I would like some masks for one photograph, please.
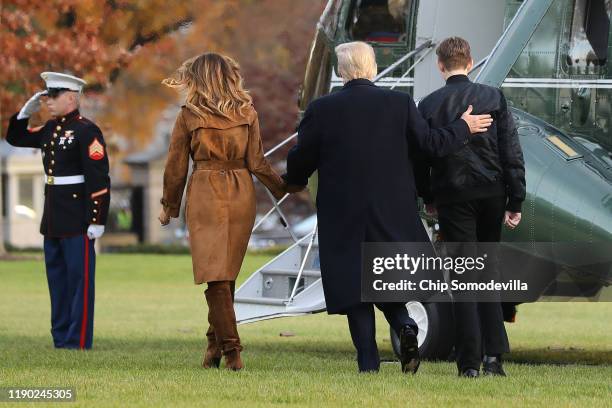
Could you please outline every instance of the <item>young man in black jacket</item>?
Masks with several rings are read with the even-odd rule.
[[[490,113],[494,120],[492,125],[486,132],[476,135],[471,143],[460,150],[440,158],[430,159],[415,170],[419,192],[423,196],[428,212],[433,213],[437,211],[442,239],[449,242],[499,242],[501,235],[502,223],[513,230],[521,220],[521,205],[525,197],[525,173],[523,156],[516,129],[502,92],[496,88],[470,82],[467,75],[473,64],[469,44],[462,38],[452,37],[441,42],[437,50],[439,68],[446,81],[446,86],[432,93],[421,101],[418,108],[431,127],[442,127],[458,118],[468,105],[472,105],[476,113]],[[497,302],[455,302],[457,364],[460,376],[475,377],[479,375],[482,357],[483,374],[492,375],[505,375],[501,362],[501,355],[510,350],[504,325],[501,304]]]

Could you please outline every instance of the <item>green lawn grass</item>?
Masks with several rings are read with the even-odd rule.
[[[507,325],[513,351],[506,366],[509,378],[457,379],[455,364],[443,362],[424,362],[416,376],[401,375],[398,363],[383,364],[379,374],[359,375],[344,317],[321,314],[256,323],[239,327],[244,346],[245,370],[237,373],[224,370],[205,370],[200,368],[206,325],[206,309],[202,286],[193,286],[190,257],[182,255],[119,255],[103,254],[98,257],[94,349],[90,352],[54,350],[49,333],[49,300],[42,260],[0,261],[0,387],[14,386],[27,387],[71,386],[76,388],[77,402],[68,406],[204,406],[208,407],[309,406],[526,406],[566,407],[573,406],[612,406],[612,303],[540,303],[519,306],[518,323]],[[385,320],[378,316],[378,341],[382,358],[393,358]],[[250,255],[246,259],[240,281],[266,261],[268,256]],[[281,331],[294,332],[293,337],[279,337]]]

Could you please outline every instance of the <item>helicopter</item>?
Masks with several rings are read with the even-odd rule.
[[[502,244],[520,251],[530,251],[528,243],[612,243],[612,57],[612,0],[426,0],[329,0],[318,22],[298,99],[301,113],[312,100],[341,88],[344,82],[338,77],[334,48],[348,41],[365,41],[374,47],[379,71],[374,83],[378,86],[410,93],[417,101],[445,84],[436,68],[435,44],[449,36],[461,36],[470,42],[475,64],[470,76],[472,80],[502,89],[515,120],[525,160],[527,184],[527,196],[523,206],[522,222],[517,229],[503,231]],[[236,292],[237,321],[244,323],[285,316],[293,316],[325,311],[322,290],[315,229],[252,275]],[[454,344],[452,311],[449,303],[425,303],[410,301],[405,305],[419,326],[419,349],[424,358],[448,358]],[[556,275],[553,284],[542,288],[533,299],[600,299],[603,289],[612,283],[612,266],[608,263],[581,269],[563,268],[563,273]],[[532,249],[532,254],[542,268],[560,269],[561,257],[547,256]],[[436,220],[423,212],[422,217],[432,239],[436,240]],[[508,322],[514,320],[515,303],[504,303],[504,315]],[[316,195],[316,172],[308,183],[311,194]],[[398,337],[390,330],[394,351],[398,353]]]

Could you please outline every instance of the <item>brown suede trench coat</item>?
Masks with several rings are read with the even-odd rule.
[[[214,115],[202,118],[184,106],[177,118],[171,138],[163,182],[163,197],[161,201],[170,217],[178,217],[189,165],[189,157],[193,159],[194,169],[187,185],[186,200],[186,221],[189,232],[195,283],[236,279],[243,260],[256,215],[256,201],[252,173],[279,199],[285,194],[284,181],[273,169],[264,156],[257,113],[253,107],[243,110],[243,116],[236,116],[229,119]]]

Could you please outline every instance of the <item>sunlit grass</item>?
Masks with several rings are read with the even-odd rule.
[[[256,406],[467,406],[609,406],[612,393],[612,303],[542,303],[519,306],[518,323],[507,325],[513,350],[506,367],[509,378],[458,379],[453,362],[423,363],[417,376],[401,376],[398,363],[385,363],[378,375],[358,375],[354,355],[344,317],[323,314],[267,321],[240,327],[246,369],[241,373],[200,369],[206,322],[206,309],[202,286],[193,285],[190,257],[181,255],[119,255],[101,254],[97,271],[94,351],[89,352],[59,351],[53,349],[49,332],[49,301],[43,264],[40,260],[0,261],[0,386],[74,386],[77,393],[76,406]],[[378,342],[383,359],[393,359],[386,323],[379,317]],[[267,256],[251,255],[246,258],[241,280],[267,260]],[[295,336],[281,337],[279,332],[292,332]]]

